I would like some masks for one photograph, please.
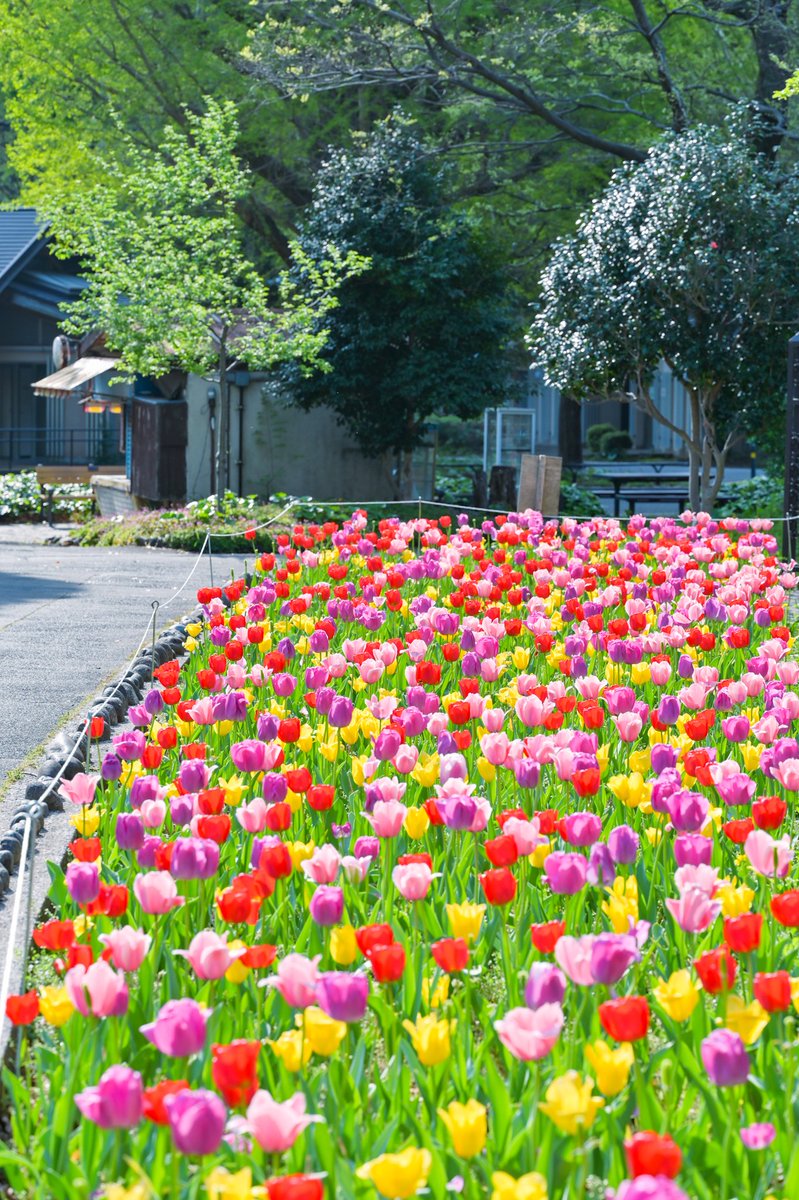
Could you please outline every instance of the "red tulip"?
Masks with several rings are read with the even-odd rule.
[[[754,828],[754,821],[750,818],[741,818],[743,819],[732,820],[727,822],[722,825],[722,830],[725,836],[736,845],[743,845],[747,838]]]
[[[240,959],[241,964],[251,969],[266,969],[273,963],[277,955],[277,946],[266,943],[250,946]]]
[[[215,1087],[219,1090],[229,1107],[236,1108],[248,1103],[258,1088],[257,1064],[261,1046],[260,1042],[238,1039],[226,1045],[213,1044],[211,1048],[212,1058],[212,1076]]]
[[[30,1024],[35,1019],[39,1012],[39,999],[36,991],[32,990],[24,994],[8,996],[6,1003],[6,1014],[13,1025],[20,1026]]]
[[[380,946],[387,946],[393,944],[394,940],[393,930],[389,924],[371,924],[356,929],[355,935],[358,948],[363,955],[368,957],[371,951]]]
[[[196,822],[197,832],[199,837],[212,840],[221,846],[230,835],[231,827],[231,818],[227,813],[213,816],[198,816]]]
[[[631,995],[608,1000],[599,1006],[599,1015],[601,1023],[608,1036],[619,1042],[631,1042],[639,1040],[646,1036],[649,1027],[650,1017],[649,1004],[644,996]]]
[[[694,965],[703,987],[707,992],[714,995],[726,990],[731,990],[735,981],[737,969],[737,963],[728,946],[724,945],[716,949],[707,951],[694,961]]]
[[[791,1004],[791,978],[789,972],[784,969],[773,973],[758,972],[754,977],[753,990],[755,998],[768,1013],[788,1010]]]
[[[299,794],[307,792],[312,786],[313,780],[310,771],[306,766],[290,769],[285,772],[285,776],[289,789],[293,792]]]
[[[554,920],[545,923],[533,924],[530,929],[532,944],[539,953],[548,955],[553,953],[558,940],[565,934],[565,921]]]
[[[763,921],[762,915],[757,913],[747,913],[737,917],[726,918],[724,922],[724,940],[734,953],[750,953],[759,947]]]
[[[324,1200],[324,1184],[321,1178],[309,1175],[296,1174],[279,1178],[274,1178],[266,1182],[266,1192],[269,1200]]]
[[[508,904],[515,898],[517,887],[517,882],[511,871],[506,867],[499,867],[487,871],[479,875],[479,881],[487,901],[490,905],[503,906]]]
[[[101,840],[97,837],[90,838],[76,838],[70,845],[70,850],[74,858],[81,862],[94,862],[100,857],[102,850]]]
[[[510,835],[502,835],[492,839],[486,840],[483,845],[488,859],[494,867],[509,867],[517,861],[519,856],[515,841]]]
[[[213,787],[201,791],[198,795],[198,808],[201,815],[217,815],[222,813],[225,802],[225,793],[223,788],[219,787]]]
[[[299,740],[301,733],[301,723],[299,718],[293,717],[281,720],[278,727],[278,739],[282,742],[288,744],[295,743]]]
[[[629,1173],[632,1179],[642,1175],[649,1176],[665,1176],[673,1179],[679,1172],[682,1161],[682,1154],[680,1148],[668,1134],[660,1135],[651,1131],[639,1131],[623,1143]]]
[[[771,910],[775,918],[781,925],[791,928],[799,928],[799,890],[793,889],[774,895],[771,899]]]
[[[431,947],[431,954],[439,969],[449,974],[459,973],[465,969],[468,963],[469,951],[466,941],[461,938],[446,938],[433,943]]]
[[[785,818],[787,811],[787,803],[779,797],[767,797],[752,802],[752,814],[755,826],[760,829],[770,831],[779,828]]]
[[[167,1126],[169,1123],[164,1101],[169,1096],[175,1095],[189,1088],[188,1080],[163,1080],[155,1086],[145,1089],[143,1095],[143,1116],[155,1124]]]
[[[309,807],[313,810],[319,812],[330,810],[333,806],[335,794],[335,787],[331,785],[316,784],[307,788],[307,799]],[[297,791],[289,781],[289,786],[295,791]]]
[[[54,951],[68,948],[76,939],[72,920],[52,920],[34,929],[33,934],[34,943],[40,948]]]
[[[372,968],[376,980],[381,983],[391,983],[396,982],[403,976],[406,960],[406,955],[403,946],[397,942],[389,945],[377,945],[368,951],[367,956]]]

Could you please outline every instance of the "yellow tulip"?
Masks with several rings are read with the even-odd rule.
[[[306,1043],[310,1045],[313,1052],[323,1057],[330,1057],[336,1051],[346,1035],[347,1027],[345,1023],[329,1017],[322,1009],[315,1006],[309,1006],[296,1020],[300,1028],[304,1028]]]
[[[409,1033],[413,1047],[422,1066],[431,1067],[447,1060],[451,1054],[450,1032],[454,1022],[439,1019],[434,1015],[428,1016],[417,1016],[416,1021],[405,1020],[402,1027]]]
[[[94,919],[83,912],[73,919],[73,926],[76,938],[80,938],[94,927]]]
[[[202,624],[198,622],[191,622],[186,625],[186,632],[192,637],[198,637],[202,631]]]
[[[631,665],[631,683],[634,685],[642,685],[648,683],[651,679],[651,672],[650,665],[645,662]]]
[[[409,1147],[400,1153],[392,1154],[384,1154],[358,1168],[356,1174],[359,1179],[371,1181],[382,1195],[390,1200],[403,1200],[416,1194],[426,1186],[432,1163],[432,1156],[427,1149]]]
[[[453,936],[463,938],[468,944],[472,944],[479,934],[486,906],[467,902],[460,904],[447,904],[446,909],[450,927]]]
[[[403,824],[404,829],[410,838],[414,840],[421,839],[427,831],[430,824],[430,820],[428,815],[424,808],[416,806],[408,807]]]
[[[45,1021],[57,1028],[63,1026],[75,1010],[65,987],[55,985],[42,987],[39,993],[40,1012]]]
[[[215,1167],[205,1179],[204,1186],[209,1200],[250,1200],[253,1195],[252,1174],[250,1167],[245,1167],[234,1173],[230,1173],[224,1167]]]
[[[484,1149],[487,1137],[487,1108],[474,1099],[470,1099],[465,1105],[453,1100],[446,1109],[439,1109],[438,1114],[450,1133],[455,1153],[464,1158],[473,1158]]]
[[[531,865],[537,868],[542,868],[551,851],[551,844],[546,840],[539,844],[531,854],[527,856]]]
[[[744,766],[747,772],[751,772],[758,769],[763,748],[761,745],[747,742],[740,746],[742,754]]]
[[[547,1200],[547,1188],[545,1178],[537,1172],[528,1173],[516,1179],[503,1172],[494,1172],[491,1178],[493,1190],[491,1194],[491,1200]]]
[[[223,789],[225,796],[225,803],[232,807],[236,807],[240,804],[247,787],[245,783],[238,775],[234,774],[227,778],[219,777],[218,784]]]
[[[628,1082],[631,1069],[634,1062],[634,1054],[632,1046],[628,1043],[623,1043],[615,1048],[600,1040],[585,1046],[585,1055],[596,1076],[598,1088],[604,1096],[612,1097],[621,1092]]]
[[[300,1070],[300,1066],[307,1064],[312,1055],[312,1047],[306,1039],[303,1045],[302,1033],[298,1030],[284,1032],[278,1039],[267,1042],[289,1072],[294,1073]]]
[[[302,795],[294,792],[290,789],[288,789],[286,794],[285,801],[289,806],[292,814],[295,814],[301,810],[303,802]]]
[[[531,653],[529,648],[521,646],[514,647],[511,657],[513,664],[517,671],[524,671],[529,664]]]
[[[734,886],[730,880],[720,880],[717,897],[721,903],[723,915],[727,917],[734,917],[750,912],[755,894],[753,889],[745,885]],[[749,861],[744,856],[745,862]]]
[[[424,1003],[433,1009],[440,1008],[447,1000],[449,996],[450,983],[450,979],[448,975],[443,975],[439,980],[431,994],[431,981],[427,978],[423,979],[422,984],[422,996]]]
[[[662,980],[655,986],[653,990],[656,1001],[672,1020],[679,1022],[687,1021],[691,1016],[699,1000],[699,990],[693,982],[688,970],[681,969],[672,973],[667,980]]]
[[[143,1181],[133,1184],[130,1188],[118,1183],[107,1183],[101,1193],[103,1200],[149,1200],[154,1194],[150,1186]],[[227,1198],[220,1197],[219,1200],[227,1200]]]
[[[488,759],[481,755],[477,760],[477,766],[478,772],[483,780],[490,783],[495,781],[497,774],[497,768]]]
[[[600,770],[600,773],[604,776],[607,772],[609,761],[609,754],[610,748],[609,744],[606,743],[599,746],[596,752],[596,756]]]
[[[633,875],[626,879],[619,875],[614,881],[612,888],[605,889],[609,899],[602,906],[602,911],[608,916],[615,932],[620,933],[628,933],[630,926],[630,920],[634,925],[638,920],[638,888],[637,881]]]
[[[351,965],[355,960],[358,954],[358,948],[354,928],[349,924],[333,927],[330,936],[330,952],[333,959],[338,965],[345,966]]]
[[[230,982],[234,984],[239,984],[243,982],[250,973],[250,969],[242,963],[240,959],[236,959],[231,964],[225,973],[225,978]],[[239,939],[234,939],[229,944],[230,950],[242,950],[246,951],[247,947],[246,943]]]
[[[570,1070],[552,1082],[546,1092],[546,1101],[539,1103],[539,1107],[561,1131],[573,1135],[580,1129],[586,1130],[590,1128],[600,1108],[604,1106],[604,1099],[593,1096],[593,1083],[588,1077],[584,1080],[576,1071]]]
[[[738,995],[730,994],[727,999],[726,1015],[724,1021],[724,1025],[739,1035],[747,1046],[752,1044],[757,1040],[768,1024],[769,1014],[756,1000],[747,1005]]]
[[[96,807],[93,805],[88,807],[84,807],[75,812],[70,818],[70,823],[83,837],[91,837],[96,833],[100,823],[100,816]]]
[[[311,858],[315,849],[315,842],[304,843],[299,841],[291,843],[286,843],[287,847],[292,862],[293,870],[300,871],[302,862]]]
[[[426,752],[422,752],[416,765],[411,773],[411,778],[422,786],[428,788],[433,786],[438,779],[440,766],[440,760],[437,753],[430,754]]]

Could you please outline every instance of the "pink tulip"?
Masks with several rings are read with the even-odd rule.
[[[58,790],[61,795],[77,805],[89,806],[93,803],[96,788],[101,776],[95,774],[78,773],[70,780],[62,780]]]
[[[795,758],[789,758],[772,767],[772,775],[777,778],[781,785],[789,791],[799,791],[799,759]]]
[[[300,1135],[310,1124],[321,1121],[323,1117],[306,1114],[306,1099],[303,1093],[297,1093],[286,1102],[278,1102],[266,1090],[257,1090],[248,1107],[246,1117],[247,1126],[262,1150],[269,1154],[280,1154],[290,1149]]]
[[[70,999],[75,1008],[85,1016],[93,1015],[100,1018],[125,1015],[128,1008],[128,988],[123,976],[117,975],[105,960],[101,959],[87,967],[79,964],[67,971],[65,978],[65,986]]]
[[[540,824],[537,818],[526,820],[516,817],[510,817],[503,826],[503,833],[512,837],[516,846],[517,853],[521,856],[526,856],[533,853],[538,846],[545,843],[547,839],[540,834]]]
[[[185,903],[184,898],[178,895],[176,883],[168,871],[158,871],[149,873],[137,875],[134,880],[133,888],[136,899],[144,912],[153,915],[163,915],[175,908]]]
[[[415,768],[418,762],[419,756],[419,751],[417,747],[409,744],[402,744],[399,748],[392,761],[394,768],[401,774],[410,774]]]
[[[364,813],[379,838],[392,838],[398,836],[402,828],[407,811],[406,806],[398,801],[378,801],[371,813]]]
[[[124,926],[106,934],[99,935],[99,939],[111,952],[111,960],[117,969],[129,973],[133,972],[139,969],[151,945],[151,936],[131,926]]]
[[[190,718],[195,724],[203,726],[209,726],[215,723],[216,718],[214,714],[213,706],[213,702],[210,696],[206,696],[196,701],[188,710]]]
[[[275,987],[290,1007],[303,1009],[316,1003],[316,986],[319,974],[318,967],[320,956],[310,959],[301,954],[292,953],[287,955],[278,964],[275,975],[263,981],[260,986]]]
[[[509,739],[504,732],[485,734],[480,741],[481,750],[488,762],[495,766],[501,766],[507,761],[509,750]]]
[[[218,979],[222,977],[234,961],[247,951],[243,948],[230,950],[227,943],[227,935],[222,936],[210,930],[204,930],[194,936],[187,951],[180,949],[172,952],[176,955],[186,958],[200,979]]]
[[[581,986],[593,986],[592,953],[595,940],[594,935],[585,935],[579,938],[567,935],[559,938],[555,947],[555,960],[566,975],[572,982]]]
[[[698,865],[686,865],[679,868],[675,872],[674,879],[679,892],[682,893],[692,887],[697,888],[711,898],[715,895],[718,889],[718,870],[707,865],[702,864]]]
[[[641,716],[635,712],[626,712],[612,718],[617,730],[622,741],[628,743],[636,741],[641,732],[643,722]]]
[[[784,878],[788,873],[792,860],[792,853],[789,834],[785,834],[779,840],[772,837],[764,830],[756,829],[749,833],[744,844],[744,851],[754,870],[762,876]]]
[[[395,886],[404,899],[414,902],[425,899],[429,891],[434,876],[428,865],[424,863],[413,863],[394,867],[392,878]]]
[[[261,796],[253,798],[249,803],[240,805],[236,810],[236,819],[243,830],[248,833],[253,834],[262,833],[266,826],[268,812],[267,805]]]
[[[720,902],[709,898],[706,892],[696,887],[691,887],[681,894],[679,899],[667,898],[665,904],[674,919],[684,931],[692,933],[704,932],[717,917],[721,910]]]
[[[115,1065],[107,1069],[96,1085],[90,1086],[75,1095],[75,1104],[84,1117],[103,1129],[115,1129],[132,1128],[141,1121],[143,1113],[143,1085],[141,1075],[126,1065]]]
[[[337,876],[343,858],[333,844],[328,843],[315,848],[311,858],[303,861],[301,865],[304,876],[315,883],[328,885],[333,883]]]
[[[534,1010],[524,1007],[510,1009],[494,1026],[502,1043],[515,1058],[526,1062],[539,1060],[549,1054],[560,1036],[564,1023],[563,1011],[559,1004],[547,1003]]]
[[[166,802],[162,799],[148,799],[143,801],[140,807],[140,811],[144,824],[147,829],[154,829],[159,827],[165,821],[167,810]]]
[[[490,733],[498,733],[501,729],[507,714],[502,708],[498,707],[484,710],[483,720],[487,730]]]

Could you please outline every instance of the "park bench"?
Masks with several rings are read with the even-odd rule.
[[[37,465],[36,470],[37,481],[41,490],[41,519],[52,525],[54,498],[61,494],[66,486],[83,485],[82,491],[77,494],[77,498],[93,499],[93,493],[90,484],[91,477],[98,474],[117,475],[121,471],[118,466],[97,467],[92,465]]]

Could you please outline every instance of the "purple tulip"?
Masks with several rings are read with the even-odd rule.
[[[143,1113],[143,1087],[141,1075],[126,1065],[116,1065],[107,1069],[101,1077],[97,1085],[87,1087],[75,1096],[75,1104],[84,1116],[102,1129],[132,1128],[141,1121]]]
[[[345,728],[350,725],[353,716],[354,706],[352,700],[347,697],[337,695],[331,704],[328,716],[328,720],[330,725],[335,728]]]
[[[142,703],[145,709],[150,716],[155,716],[162,712],[165,706],[162,694],[159,690],[154,688],[147,692]]]
[[[682,789],[669,797],[667,807],[669,815],[674,826],[679,832],[696,832],[703,827],[707,819],[709,811],[709,801],[699,793]]]
[[[146,736],[137,730],[132,730],[113,737],[113,746],[115,754],[124,761],[134,761],[140,759],[146,747]]]
[[[608,848],[614,863],[618,865],[631,865],[635,860],[639,851],[640,839],[638,833],[626,824],[622,824],[611,831],[608,837]]]
[[[157,776],[149,774],[139,776],[134,779],[131,785],[129,797],[131,808],[138,809],[144,801],[156,799],[161,795],[161,786]]]
[[[107,782],[112,782],[116,781],[121,777],[123,766],[122,761],[116,754],[109,752],[104,755],[101,766],[101,775],[103,780]]]
[[[713,844],[712,839],[699,834],[689,834],[685,833],[676,837],[673,844],[674,856],[678,867],[688,866],[710,865],[712,857]]]
[[[137,851],[144,845],[145,829],[143,819],[137,812],[132,813],[120,813],[117,817],[115,828],[115,835],[119,849],[128,851],[132,850]]]
[[[66,872],[66,885],[70,896],[77,905],[84,906],[97,899],[100,887],[99,870],[96,863],[86,863],[78,861],[69,862]]]
[[[232,744],[230,748],[231,758],[237,770],[246,773],[254,773],[265,769],[265,746],[263,742],[256,739],[247,739],[240,742]]]
[[[179,769],[178,778],[183,791],[191,793],[202,791],[206,788],[210,779],[210,771],[204,761],[199,759],[190,759],[182,762]]]
[[[594,844],[599,839],[602,829],[602,823],[600,817],[593,813],[584,811],[579,811],[567,815],[564,820],[565,841],[574,846],[586,847]]]
[[[675,769],[677,762],[677,749],[669,743],[656,743],[651,749],[650,753],[652,770],[657,775],[661,775],[666,769]]]
[[[169,1001],[162,1006],[153,1022],[141,1026],[141,1032],[160,1052],[170,1057],[183,1058],[198,1054],[205,1047],[206,1027],[211,1015],[211,1010],[202,1008],[194,999],[184,998]]]
[[[276,740],[279,726],[279,719],[275,716],[271,714],[262,714],[258,717],[257,726],[257,736],[260,741],[267,742]]]
[[[343,889],[329,885],[320,885],[313,894],[309,906],[310,915],[316,924],[327,927],[335,925],[340,923],[343,915],[344,899]]]
[[[701,1042],[701,1055],[703,1064],[712,1083],[719,1087],[737,1086],[746,1082],[750,1071],[750,1060],[744,1043],[740,1035],[729,1029],[723,1028],[714,1031]]]
[[[727,740],[736,743],[745,742],[749,735],[750,729],[750,723],[747,717],[743,715],[735,715],[721,720],[721,728],[724,735]]]
[[[209,879],[215,875],[219,866],[220,850],[218,845],[214,840],[191,837],[177,839],[174,843],[169,868],[170,873],[174,879]]]
[[[587,863],[584,857],[576,853],[568,853],[555,851],[546,858],[544,868],[548,883],[554,893],[570,895],[579,892],[585,884],[587,879]]]
[[[240,692],[230,692],[217,695],[212,698],[212,710],[215,721],[243,721],[247,714],[247,703],[246,696]]]
[[[162,840],[158,836],[152,835],[146,835],[142,847],[137,853],[137,863],[139,867],[146,870],[154,867],[156,853],[162,844]]]
[[[657,717],[660,723],[666,725],[672,725],[676,723],[680,715],[680,700],[675,696],[671,695],[667,695],[662,697],[657,709]]]
[[[262,793],[264,801],[269,805],[279,803],[285,800],[288,790],[288,784],[286,778],[282,774],[269,772],[264,775],[262,782]]]
[[[194,1156],[213,1154],[220,1146],[225,1129],[227,1111],[223,1102],[215,1093],[204,1089],[186,1090],[165,1098],[165,1104],[174,1146],[183,1154]]]
[[[368,1000],[369,988],[368,978],[361,974],[338,971],[322,973],[317,979],[316,994],[320,1008],[332,1019],[349,1023],[358,1022],[363,1018]]]
[[[365,835],[358,838],[355,843],[353,849],[353,853],[354,857],[359,858],[367,857],[371,859],[379,858],[380,850],[380,844],[378,836]]]
[[[641,959],[636,941],[632,936],[609,933],[600,933],[593,942],[591,952],[591,972],[595,983],[610,986],[616,985],[632,963]]]
[[[390,761],[397,753],[402,743],[400,735],[396,729],[390,728],[384,728],[378,735],[374,743],[373,754],[380,761]]]
[[[535,1010],[546,1004],[562,1004],[566,989],[566,977],[558,967],[549,963],[537,962],[531,967],[525,987],[525,1002],[528,1008]]]

